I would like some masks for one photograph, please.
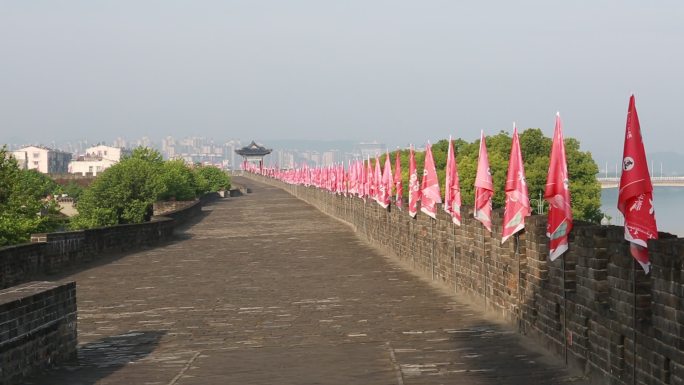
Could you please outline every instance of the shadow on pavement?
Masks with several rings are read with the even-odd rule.
[[[78,357],[76,362],[67,362],[55,367],[43,371],[25,379],[24,383],[28,385],[92,385],[121,369],[126,365],[142,360],[153,352],[159,344],[161,339],[168,332],[160,330],[152,331],[131,331],[127,333],[108,337],[79,346],[78,351]]]

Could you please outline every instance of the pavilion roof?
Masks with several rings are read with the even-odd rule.
[[[249,145],[239,149],[235,150],[236,153],[243,156],[264,156],[270,154],[272,151],[272,149],[268,149],[258,144],[253,140]]]

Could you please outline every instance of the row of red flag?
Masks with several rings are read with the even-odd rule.
[[[629,102],[623,156],[623,164],[618,202],[618,208],[625,216],[625,239],[629,241],[631,253],[648,274],[650,266],[647,249],[647,241],[658,237],[653,206],[652,186],[648,169],[633,94]],[[400,156],[397,150],[393,172],[389,152],[382,167],[378,156],[373,167],[369,158],[367,162],[362,160],[350,163],[345,171],[344,165],[310,168],[306,165],[300,168],[288,170],[264,169],[248,169],[292,184],[300,184],[325,189],[334,193],[357,196],[363,199],[373,199],[385,209],[394,201],[395,206],[401,209],[404,203]],[[458,171],[453,142],[450,137],[447,154],[444,201],[442,197],[430,143],[426,147],[422,179],[419,180],[413,146],[409,153],[408,212],[410,216],[416,217],[420,201],[420,211],[435,219],[439,203],[455,225],[461,225],[461,198]],[[547,231],[549,239],[549,258],[553,261],[568,250],[568,237],[573,225],[573,221],[567,164],[560,115],[557,113],[544,198],[549,204]],[[517,129],[514,124],[512,144],[505,188],[506,198],[502,234],[502,243],[525,227],[525,218],[531,214],[531,209]],[[475,186],[474,216],[490,233],[492,225],[492,200],[494,189],[487,151],[484,132],[481,136]]]

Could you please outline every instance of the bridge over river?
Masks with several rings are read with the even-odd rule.
[[[453,295],[412,274],[356,236],[351,228],[279,189],[236,177],[236,182],[248,185],[253,192],[240,198],[222,200],[206,208],[205,215],[174,242],[158,248],[117,256],[59,278],[77,281],[79,349],[77,362],[28,379],[26,384],[131,384],[191,385],[236,384],[585,384],[546,353],[526,344],[515,332],[507,329]]]
[[[651,177],[652,184],[653,186],[674,187],[684,187],[684,176],[674,176],[672,177]],[[619,184],[620,178],[616,177],[599,177],[598,180],[601,185],[601,188],[616,188]]]

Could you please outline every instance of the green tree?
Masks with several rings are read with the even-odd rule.
[[[187,166],[183,160],[170,160],[163,163],[161,167],[162,179],[164,186],[164,190],[158,198],[161,200],[193,200],[196,196],[197,184],[196,177],[192,170]]]
[[[596,178],[598,168],[590,153],[581,151],[579,143],[576,139],[566,137],[565,142],[574,219],[598,222],[602,216],[600,209],[600,186]],[[531,199],[538,199],[539,194],[544,192],[548,170],[552,139],[543,135],[539,128],[531,128],[520,133],[521,152],[523,157],[529,194]],[[493,202],[494,207],[502,207],[505,203],[505,193],[504,189],[511,146],[511,135],[503,131],[495,135],[486,137],[486,142],[495,191]],[[463,204],[473,205],[474,199],[474,182],[477,171],[480,139],[470,143],[457,138],[454,142]],[[433,153],[442,190],[444,189],[444,173],[448,144],[448,140],[440,140],[432,146]],[[404,191],[407,192],[408,168],[408,150],[400,150]],[[424,152],[417,153],[416,158],[418,173],[422,171],[424,160]]]
[[[76,201],[79,199],[84,190],[82,186],[72,180],[65,185],[60,187],[60,193],[66,194],[68,197],[72,198]]]
[[[60,226],[60,221],[56,219],[57,210],[55,201],[49,198],[59,187],[48,177],[34,170],[20,170],[16,160],[9,156],[5,146],[0,151],[0,246],[15,244],[29,241],[31,233],[54,231]]]
[[[149,163],[157,165],[161,165],[164,161],[162,156],[160,152],[154,149],[147,147],[141,147],[134,148],[130,155],[122,157],[125,159],[137,159],[145,161]]]
[[[196,170],[191,169],[181,160],[164,161],[158,151],[149,148],[139,147],[117,164],[104,171],[82,194],[78,202],[78,215],[72,219],[72,228],[86,228],[107,226],[128,223],[139,223],[149,219],[152,214],[153,202],[160,200],[191,200],[201,193],[217,190],[229,186],[227,175],[214,167],[201,167]]]
[[[0,150],[0,205],[6,205],[11,197],[13,187],[16,182],[17,177],[20,171],[16,161],[8,152],[4,145]]]
[[[197,195],[206,193],[229,189],[230,187],[230,179],[227,173],[214,166],[199,166],[194,169],[195,179],[197,183]]]
[[[130,156],[104,171],[83,193],[77,205],[79,214],[72,219],[72,228],[87,228],[98,227],[129,223],[139,223],[149,219],[152,214],[152,205],[166,189],[161,171],[163,163],[154,158]]]

